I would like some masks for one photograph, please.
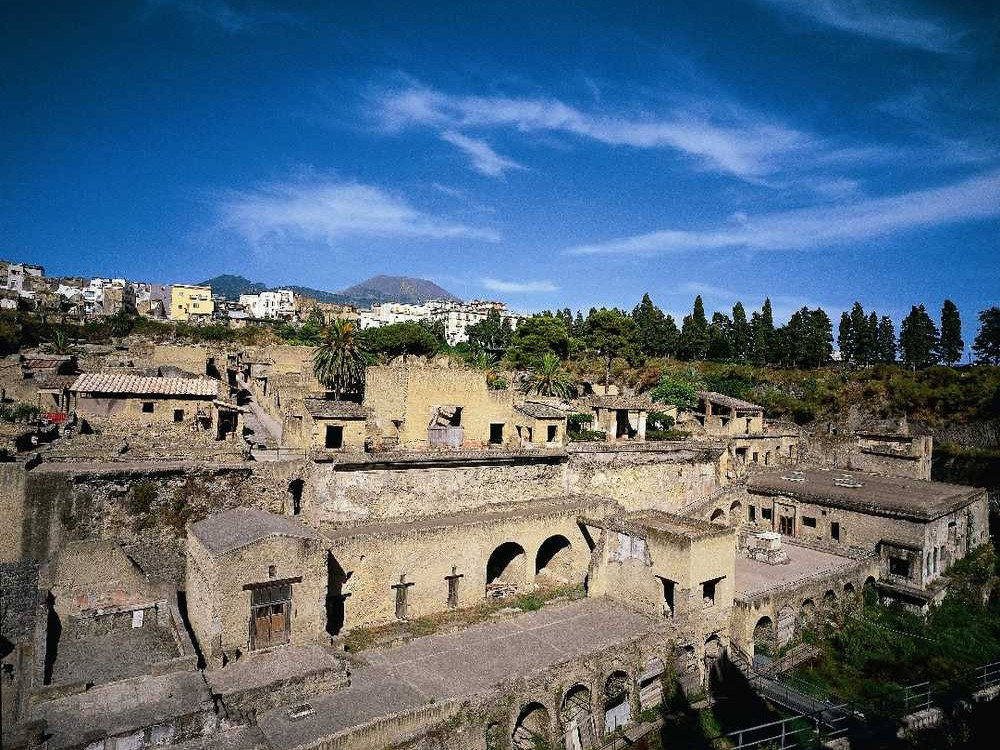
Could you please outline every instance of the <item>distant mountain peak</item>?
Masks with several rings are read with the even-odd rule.
[[[342,296],[370,300],[369,304],[380,302],[397,302],[415,304],[438,299],[461,301],[457,297],[430,280],[404,276],[395,276],[379,274],[338,292]]]
[[[284,285],[280,288],[290,289],[299,295],[309,297],[319,301],[363,307],[388,302],[419,304],[427,301],[440,299],[456,301],[460,299],[430,280],[411,277],[379,274],[338,292],[331,292],[297,285]],[[213,293],[235,300],[242,294],[253,294],[273,288],[259,282],[254,282],[240,275],[232,274],[221,274],[205,281],[200,285],[212,287]]]

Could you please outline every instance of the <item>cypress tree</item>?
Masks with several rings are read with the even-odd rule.
[[[878,362],[888,364],[892,363],[896,361],[896,355],[897,345],[893,321],[887,316],[883,316],[879,322],[876,337],[876,358]]]
[[[731,340],[733,353],[733,357],[738,360],[745,361],[750,358],[750,354],[752,331],[746,315],[745,310],[741,302],[737,302],[733,308],[732,331]]]
[[[964,343],[961,333],[961,322],[959,312],[953,301],[945,299],[941,313],[941,324],[939,346],[940,359],[947,365],[952,366],[961,360],[964,349]]]
[[[701,298],[699,294],[695,299],[692,314],[684,317],[680,337],[680,350],[683,357],[690,360],[701,360],[706,357],[710,340],[709,327]]]
[[[899,341],[903,362],[909,367],[916,369],[926,368],[938,362],[937,354],[939,343],[938,331],[923,305],[911,307],[911,311],[902,323]]]

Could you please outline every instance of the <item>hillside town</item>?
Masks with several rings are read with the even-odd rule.
[[[228,299],[205,284],[155,284],[116,278],[76,278],[47,276],[42,266],[0,259],[0,309],[15,310],[22,309],[84,321],[119,315],[135,315],[154,320],[180,322],[198,325],[214,324],[235,327],[268,321],[300,323],[314,316],[325,323],[335,319],[355,321],[362,330],[402,322],[439,322],[443,324],[448,342],[453,345],[465,341],[467,327],[483,321],[495,310],[513,328],[523,316],[509,311],[503,302],[480,300],[465,302],[450,299],[430,299],[417,304],[397,302],[376,303],[363,310],[353,305],[324,302],[284,289],[265,290]]]

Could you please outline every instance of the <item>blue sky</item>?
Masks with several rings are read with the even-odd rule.
[[[126,0],[95,3],[8,1],[1,12],[0,255],[44,264],[52,274],[117,275],[158,282],[196,281],[227,271],[267,282],[338,289],[380,272],[427,277],[464,297],[500,297],[517,309],[634,305],[645,290],[666,310],[683,314],[699,292],[711,312],[741,299],[750,309],[770,294],[779,319],[803,304],[822,305],[834,315],[856,300],[899,319],[915,302],[937,311],[946,296],[958,303],[971,338],[974,313],[1000,301],[1000,3],[837,0],[733,0],[726,2],[304,2],[213,0]]]

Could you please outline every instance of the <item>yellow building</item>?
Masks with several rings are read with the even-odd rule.
[[[169,317],[170,321],[186,322],[194,318],[210,317],[214,311],[214,303],[212,299],[212,291],[210,287],[178,284],[171,285]]]

